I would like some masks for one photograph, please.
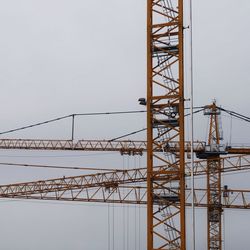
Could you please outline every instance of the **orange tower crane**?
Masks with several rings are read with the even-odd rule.
[[[187,200],[185,184],[185,151],[189,151],[190,145],[185,144],[184,129],[184,85],[183,20],[183,0],[162,1],[158,0],[147,0],[147,134],[147,142],[142,142],[136,151],[132,142],[125,142],[130,147],[125,147],[118,142],[101,142],[108,145],[103,148],[100,143],[92,150],[120,150],[121,153],[140,154],[147,148],[146,189],[141,199],[141,187],[133,187],[135,199],[132,203],[144,202],[147,206],[147,250],[186,250],[185,206],[189,204]],[[114,192],[121,188],[131,190],[131,186],[121,186],[115,181],[94,182],[85,184],[85,176],[73,177],[10,185],[0,186],[0,197],[9,198],[29,198],[63,200],[106,202],[110,200],[110,193]],[[206,153],[208,176],[207,180],[208,190],[199,190],[208,199],[203,205],[208,207],[208,249],[216,249],[221,250],[221,217],[222,207],[231,206],[228,201],[222,204],[221,193],[226,191],[221,189],[221,165],[220,152],[215,152],[213,147],[219,146],[219,136],[216,126],[217,112],[212,105],[209,109],[211,117],[211,128],[208,144],[211,148],[211,154],[207,151],[206,145],[198,149],[201,158]],[[78,145],[71,141],[58,141],[0,140],[8,146],[0,146],[0,148],[47,149],[61,150],[59,149],[83,150],[93,145],[83,146],[81,140]],[[125,197],[117,199],[117,202],[126,201],[130,193]],[[236,206],[248,208],[249,204],[236,204]],[[242,195],[245,190],[231,191]],[[94,180],[98,180],[99,174],[92,176]],[[96,199],[97,194],[108,194]],[[130,182],[123,180],[122,184],[126,185]],[[136,182],[136,177],[131,179],[132,183]],[[196,205],[198,205],[198,193]],[[30,144],[25,147],[25,143]]]
[[[142,204],[147,205],[147,186],[136,185],[137,183],[146,184],[147,176],[147,168],[138,168],[140,169],[122,170],[115,170],[93,174],[60,178],[56,179],[4,185],[0,185],[0,198],[10,198],[31,199],[48,200],[69,201],[92,202],[120,203],[135,204]],[[248,198],[249,190],[237,190],[219,189],[219,195],[224,198],[221,203],[221,208],[231,208],[250,209],[250,201]],[[220,157],[220,162],[221,172],[228,172],[241,171],[250,169],[250,155],[239,155],[233,156]],[[195,206],[200,207],[210,207],[208,190],[204,189],[195,189]],[[194,162],[194,172],[195,176],[207,174],[209,165],[207,163],[207,159],[203,160],[198,160]],[[165,199],[176,198],[168,194],[164,195],[154,196],[154,206],[162,207],[162,200]],[[191,189],[185,188],[185,206],[191,205]],[[190,176],[191,168],[190,162],[185,162],[185,177]],[[162,165],[154,166],[154,171],[158,172],[162,171]],[[30,165],[24,164],[24,166],[33,167],[47,167],[40,165]],[[174,191],[178,193],[178,187],[173,187]],[[179,201],[175,200],[176,204],[180,205]],[[10,165],[23,165],[21,164],[7,164]],[[60,168],[58,165],[53,167]],[[90,150],[94,150],[92,147]]]
[[[173,249],[186,250],[185,214],[185,177],[184,168],[185,164],[184,147],[184,91],[183,28],[183,0],[162,1],[156,0],[147,0],[147,7],[147,101],[146,99],[147,107],[147,250],[164,249]],[[177,140],[179,147],[178,153],[174,152],[157,152],[173,142]],[[159,170],[155,170],[154,166],[163,165]],[[155,206],[156,199],[159,206]],[[153,132],[156,127],[157,133]]]
[[[207,211],[207,234],[208,250],[222,250],[222,211],[221,182],[221,160],[220,156],[223,154],[227,154],[225,146],[221,145],[221,140],[223,140],[222,130],[220,122],[220,117],[221,111],[217,107],[215,101],[213,104],[206,107],[203,114],[210,116],[210,127],[209,132],[208,143],[202,152],[197,153],[197,157],[201,159],[207,159],[207,202],[208,206]]]

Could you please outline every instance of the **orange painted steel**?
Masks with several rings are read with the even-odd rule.
[[[134,155],[141,155],[147,151],[147,142],[142,140],[115,140],[111,141],[107,140],[79,140],[75,142],[71,140],[56,140],[34,139],[0,139],[0,149],[11,149],[34,150],[58,150],[81,151],[103,151],[101,152],[109,151],[120,152],[121,154]],[[164,145],[161,141],[155,142],[159,147],[154,148],[155,151],[162,152],[178,152],[180,148],[178,142],[175,141]],[[229,154],[250,154],[250,147],[226,147],[226,152]],[[198,153],[204,151],[206,144],[204,141],[194,141],[194,152]],[[190,142],[186,141],[184,147],[185,145],[185,152],[190,152]]]
[[[208,241],[207,250],[222,250],[222,207],[221,184],[221,163],[220,156],[223,152],[220,144],[221,142],[222,136],[219,129],[219,118],[220,112],[217,108],[216,104],[214,103],[205,109],[206,114],[210,116],[210,125],[208,141],[209,148],[208,151],[204,152],[204,155],[207,155],[207,202],[208,206],[207,211],[207,237]]]
[[[144,176],[134,176],[134,177],[125,174],[124,178],[119,177],[112,173],[106,174],[101,173],[101,174],[78,176],[69,177],[23,183],[19,183],[0,186],[0,198],[16,199],[49,200],[65,201],[88,202],[95,202],[125,204],[130,204],[147,205],[147,198],[146,177]],[[222,208],[246,209],[250,209],[250,190],[221,189],[220,192],[222,197]],[[207,189],[195,189],[195,207],[207,207]],[[186,194],[185,203],[187,207],[191,205],[191,189],[185,189]],[[155,200],[155,204],[160,201]],[[142,177],[145,181],[142,182]],[[141,186],[139,184],[141,181]]]
[[[71,140],[55,140],[33,139],[0,139],[0,149],[14,149],[37,150],[63,150],[86,151],[117,151],[123,154],[132,154],[130,155],[138,154],[142,154],[143,151],[146,151],[146,142],[144,141],[117,140],[113,141],[105,140],[79,140],[75,142]]]
[[[147,202],[147,250],[154,250],[156,249],[163,250],[167,249],[186,250],[185,213],[185,175],[184,168],[185,164],[184,147],[184,100],[183,33],[183,0],[162,1],[156,0],[148,0],[147,3]],[[175,140],[178,144],[179,148],[178,152],[165,152],[164,147],[171,145]],[[162,165],[161,171],[155,171],[154,166]]]

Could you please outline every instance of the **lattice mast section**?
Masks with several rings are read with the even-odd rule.
[[[164,249],[169,250],[178,249],[182,250],[186,249],[185,242],[185,190],[184,167],[185,162],[184,157],[184,110],[183,47],[183,0],[148,0],[147,31],[147,68],[147,142],[148,146],[147,163],[147,219],[148,223],[147,240],[147,250]],[[179,151],[171,151],[170,149],[174,141],[179,143]],[[157,170],[153,166],[163,166]]]
[[[205,109],[204,114],[210,116],[210,125],[208,141],[208,145],[206,149],[205,153],[207,157],[207,192],[208,192],[207,199],[208,208],[207,209],[207,230],[208,246],[208,250],[222,250],[222,213],[221,188],[221,161],[220,156],[224,151],[223,147],[220,143],[223,138],[222,133],[220,119],[220,110],[217,108],[216,103],[214,103]]]

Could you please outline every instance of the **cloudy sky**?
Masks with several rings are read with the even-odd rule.
[[[128,1],[112,0],[107,1],[59,0],[0,0],[0,46],[1,120],[0,131],[6,130],[73,113],[98,112],[141,109],[137,102],[138,98],[146,96],[146,0]],[[122,250],[124,242],[122,236],[129,228],[131,232],[126,239],[132,242],[130,248],[137,250],[145,249],[145,208],[125,207],[116,208],[91,204],[59,204],[54,202],[0,201],[1,245],[0,250],[28,250],[39,249],[58,250],[81,249],[94,250],[102,248],[109,250],[108,229],[108,211],[115,219],[114,228],[116,232],[115,249]],[[194,100],[196,106],[208,104],[214,99],[224,107],[250,116],[250,100],[248,96],[250,92],[250,49],[249,45],[250,1],[242,0],[236,3],[232,0],[210,1],[193,1],[193,6]],[[112,154],[87,154],[67,152],[38,152],[0,151],[1,161],[50,164],[108,167],[124,167],[145,166],[145,159],[130,159]],[[145,118],[143,114],[112,117],[84,117],[77,120],[76,137],[87,139],[109,139],[145,127]],[[245,250],[249,244],[249,240],[243,232],[236,237],[237,231],[243,227],[249,231],[249,226],[244,224],[247,212],[227,211],[225,215],[226,219],[226,250]],[[25,181],[79,174],[79,172],[64,172],[1,167],[0,183]],[[70,120],[6,136],[13,138],[31,138],[70,139]],[[230,131],[230,117],[222,116],[226,142],[249,143],[249,124],[234,120]],[[196,118],[195,137],[205,141],[207,120],[201,115]],[[203,227],[205,211],[199,211],[197,227]],[[204,235],[199,235],[200,239],[197,243],[199,250],[205,250]],[[236,188],[246,178],[239,177],[235,180],[230,179]],[[132,229],[135,220],[141,221],[141,231]],[[127,224],[121,227],[120,214],[124,214]],[[186,30],[186,49],[188,49],[188,30]],[[145,135],[141,134],[137,138],[143,139]],[[235,244],[240,241],[240,248]],[[138,239],[134,245],[135,235]]]

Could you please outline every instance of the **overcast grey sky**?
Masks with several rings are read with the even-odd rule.
[[[128,1],[112,0],[107,1],[61,0],[0,0],[0,63],[1,103],[0,114],[2,118],[0,127],[1,131],[72,113],[95,112],[139,109],[137,98],[146,96],[146,0]],[[215,0],[205,1],[193,1],[193,32],[195,105],[209,104],[214,98],[224,107],[249,116],[250,70],[250,37],[249,32],[250,14],[250,2],[246,0],[235,1],[231,0]],[[107,230],[108,220],[107,216],[108,210],[107,206],[65,204],[33,202],[0,201],[0,250],[53,250],[108,249]],[[1,161],[108,167],[134,166],[134,160],[114,154],[95,155],[67,152],[60,153],[42,152],[0,151]],[[131,131],[145,127],[145,115],[130,115],[132,116],[82,118],[77,120],[76,138],[93,139],[109,139]],[[249,232],[249,225],[245,225],[247,211],[226,211],[226,250],[248,250],[249,240],[242,228]],[[5,167],[1,170],[0,179],[1,183],[35,180],[79,173],[75,172],[16,169]],[[70,139],[70,121],[60,123],[6,136],[8,137]],[[122,235],[127,228],[121,225],[121,213],[130,213],[130,242],[134,240],[133,221],[138,219],[139,209],[136,217],[134,208],[115,208],[116,250],[122,250]],[[250,130],[248,124],[233,120],[232,143],[248,143]],[[199,250],[205,250],[203,227],[205,211],[200,209],[197,224],[199,229],[197,245]],[[207,121],[201,115],[196,120],[196,138],[204,141]],[[145,208],[141,208],[141,249],[145,249]],[[236,188],[243,184],[246,189],[248,176],[244,177],[228,178]],[[230,118],[222,117],[227,143],[230,139]],[[140,166],[146,166],[144,157],[140,162]],[[236,230],[242,230],[240,236]],[[130,249],[137,249],[131,244]],[[144,138],[143,134],[137,138]],[[138,167],[140,161],[136,159]],[[240,249],[237,242],[241,242]]]

